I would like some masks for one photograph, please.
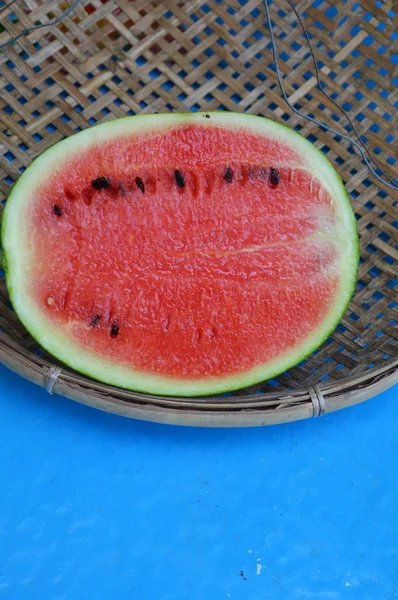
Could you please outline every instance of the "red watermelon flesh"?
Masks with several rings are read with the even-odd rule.
[[[227,126],[211,113],[211,127],[206,116],[155,129],[121,132],[80,145],[62,155],[48,177],[38,174],[31,200],[24,205],[25,247],[29,248],[29,268],[25,275],[24,293],[51,329],[64,336],[65,344],[90,357],[100,357],[105,375],[87,373],[117,385],[164,393],[206,393],[250,383],[250,373],[266,373],[266,365],[285,367],[284,357],[305,346],[332,316],[333,326],[349,298],[355,278],[355,259],[347,274],[343,267],[347,236],[354,240],[352,220],[343,221],[341,200],[311,171],[308,159],[288,137],[283,139],[248,128]],[[157,384],[144,385],[112,380],[106,374],[114,365]],[[79,370],[84,370],[78,363],[66,360]],[[351,243],[351,254],[356,252],[355,243]],[[47,348],[46,339],[38,339]]]

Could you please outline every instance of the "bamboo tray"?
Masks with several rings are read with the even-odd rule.
[[[359,277],[354,297],[338,328],[319,350],[302,363],[276,379],[228,395],[203,398],[168,398],[125,391],[92,381],[59,364],[41,350],[19,322],[9,303],[3,273],[0,269],[0,361],[19,374],[53,392],[100,409],[130,417],[169,423],[212,426],[240,426],[273,424],[316,416],[366,400],[398,382],[398,217],[397,194],[372,179],[366,167],[348,143],[293,114],[281,98],[273,65],[262,0],[216,0],[179,2],[175,0],[84,0],[58,25],[32,32],[0,53],[0,211],[15,181],[32,159],[54,143],[78,130],[117,117],[150,112],[232,110],[267,116],[296,128],[326,154],[343,177],[356,214],[361,243]],[[397,122],[394,104],[397,95],[393,85],[393,45],[397,29],[392,2],[303,0],[296,3],[312,40],[326,88],[348,112],[384,170],[392,177],[396,174],[397,154],[393,145]],[[345,118],[327,101],[316,86],[310,55],[294,15],[285,0],[276,0],[270,6],[288,96],[295,107],[346,133],[348,129]],[[55,19],[69,6],[66,2],[34,0],[7,0],[0,4],[0,45],[26,28]]]

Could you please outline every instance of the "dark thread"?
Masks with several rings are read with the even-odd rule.
[[[36,30],[44,28],[50,27],[59,23],[69,15],[78,5],[82,0],[75,0],[70,7],[63,12],[60,16],[53,20],[47,23],[42,23],[38,25],[33,26],[29,28],[25,29],[16,36],[12,38],[6,42],[0,45],[0,51],[13,43],[17,41],[21,38]],[[4,7],[4,9],[11,5],[14,2],[10,2],[10,4]]]
[[[16,1],[17,0],[11,0],[9,3],[2,7],[0,11],[0,15],[13,5]]]
[[[270,34],[273,58],[279,86],[282,96],[289,107],[293,112],[324,129],[344,139],[354,146],[360,153],[367,167],[377,180],[378,180],[388,187],[397,190],[398,186],[380,167],[361,139],[350,118],[341,106],[336,102],[323,90],[317,63],[307,31],[293,3],[289,0],[287,2],[294,12],[299,22],[305,37],[314,63],[318,88],[326,98],[327,98],[344,114],[358,139],[358,142],[332,128],[312,117],[303,113],[295,108],[290,102],[284,88],[282,75],[280,71],[277,50],[271,17],[270,13],[268,0],[264,0],[266,15]],[[377,168],[389,181],[387,181],[374,170],[366,156],[365,152],[369,155]]]

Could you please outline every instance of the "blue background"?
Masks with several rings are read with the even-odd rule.
[[[239,599],[258,600],[332,599],[391,600],[398,598],[397,441],[398,408],[396,387],[364,404],[317,419],[261,429],[231,430],[188,429],[137,422],[102,413],[45,392],[0,366],[1,505],[0,516],[0,597],[15,600],[94,600],[98,599],[187,600]]]

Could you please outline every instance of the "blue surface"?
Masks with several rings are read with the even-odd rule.
[[[398,597],[398,487],[396,461],[397,451],[398,393],[397,387],[366,403],[322,418],[263,429],[237,430],[206,430],[170,427],[137,422],[101,413],[57,396],[51,396],[0,366],[1,446],[0,597],[15,600],[132,600],[209,600],[228,599],[269,600],[328,599],[393,600]]]

